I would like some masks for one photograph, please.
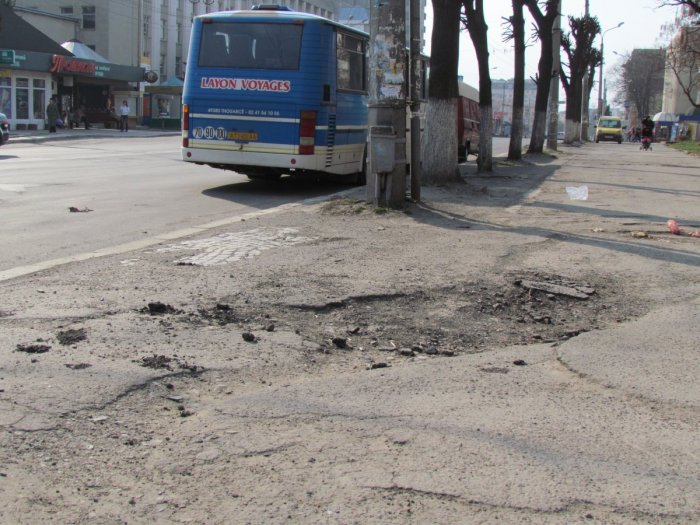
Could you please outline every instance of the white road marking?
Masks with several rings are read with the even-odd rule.
[[[0,282],[26,275],[50,269],[60,265],[83,261],[101,257],[126,253],[151,247],[156,245],[199,234],[212,229],[233,224],[266,215],[286,211],[301,206],[313,205],[336,197],[354,194],[358,189],[352,189],[325,196],[312,198],[296,203],[285,204],[278,207],[223,219],[184,229],[165,233],[149,238],[100,249],[93,251],[17,267],[0,271]]]

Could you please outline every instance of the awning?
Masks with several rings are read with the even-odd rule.
[[[61,44],[62,47],[73,54],[77,58],[87,60],[91,60],[97,62],[108,63],[108,60],[77,39],[72,39]]]
[[[652,120],[660,125],[671,125],[678,121],[678,117],[674,113],[666,112],[660,112],[653,116]]]

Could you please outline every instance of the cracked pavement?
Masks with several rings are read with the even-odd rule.
[[[424,201],[401,212],[375,213],[354,189],[328,202],[305,204],[227,224],[178,244],[165,243],[130,253],[87,260],[0,282],[0,521],[8,523],[492,523],[697,523],[700,519],[700,453],[697,326],[700,319],[700,240],[668,234],[664,221],[673,217],[686,227],[700,228],[698,177],[700,160],[658,146],[641,161],[636,147],[591,144],[580,148],[564,147],[558,158],[534,157],[523,163],[501,163],[494,176],[481,178],[464,166],[465,183],[423,189]],[[569,201],[565,187],[588,185],[589,201]],[[49,345],[45,353],[20,352],[18,345]]]

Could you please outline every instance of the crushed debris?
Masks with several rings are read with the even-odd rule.
[[[35,354],[43,353],[48,352],[52,347],[48,345],[38,344],[17,344],[16,351]]]
[[[530,290],[537,290],[552,294],[565,296],[585,300],[595,293],[595,290],[589,287],[580,287],[566,286],[549,282],[522,280],[516,280],[514,284]]]
[[[75,370],[80,370],[88,368],[92,366],[91,364],[85,363],[80,363],[72,364],[68,363],[64,365],[67,366],[65,367]]]
[[[243,332],[242,335],[243,340],[247,342],[253,343],[257,341],[257,337],[252,333],[248,332]]]
[[[157,302],[149,302],[147,306],[141,309],[140,312],[152,315],[172,314],[183,313],[180,311],[171,306],[171,305],[156,301]]]
[[[59,332],[56,337],[60,344],[66,346],[75,344],[79,342],[87,339],[87,334],[84,328],[78,329],[71,329]]]
[[[191,372],[202,372],[204,368],[184,362],[176,356],[172,358],[164,355],[153,354],[133,361],[143,367],[155,369],[165,369],[173,372],[176,368],[182,370],[188,370]]]

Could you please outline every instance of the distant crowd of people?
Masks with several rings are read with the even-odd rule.
[[[49,132],[55,133],[58,128],[70,127],[72,129],[84,125],[86,130],[92,127],[86,115],[84,106],[80,106],[76,108],[69,107],[62,111],[57,104],[54,98],[51,98],[46,110]]]

